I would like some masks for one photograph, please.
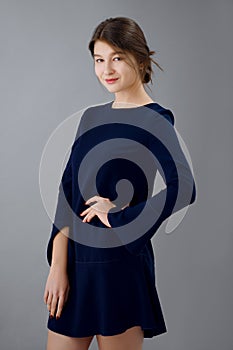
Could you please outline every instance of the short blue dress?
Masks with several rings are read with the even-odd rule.
[[[179,143],[174,127],[174,116],[172,111],[154,102],[134,108],[112,108],[112,102],[87,108],[81,118],[68,160],[60,182],[56,211],[47,247],[47,260],[51,267],[53,240],[62,227],[69,226],[67,271],[71,288],[59,320],[48,316],[47,327],[54,332],[73,337],[85,337],[99,334],[109,336],[121,333],[134,326],[141,326],[145,339],[167,332],[165,321],[156,286],[155,259],[151,239],[165,219],[175,212],[194,202],[196,197],[196,189],[193,175]],[[96,195],[110,199],[117,206],[109,210],[107,217],[111,227],[106,227],[96,215],[90,222],[83,223],[80,213],[88,207],[84,201]],[[166,188],[153,196],[154,181],[158,170],[166,183]]]

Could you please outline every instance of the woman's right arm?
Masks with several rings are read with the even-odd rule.
[[[59,191],[56,211],[51,234],[47,248],[47,258],[50,266],[50,270],[47,281],[44,294],[44,302],[46,303],[51,316],[55,316],[55,310],[56,312],[56,317],[60,316],[63,307],[68,297],[69,289],[69,283],[67,271],[68,271],[68,243],[69,227],[72,221],[72,217],[73,213],[72,208],[72,183],[73,179],[72,168],[72,156],[74,148],[78,147],[79,142],[79,138],[81,135],[81,125],[83,116],[82,116],[79,123],[74,141],[72,145],[68,161],[64,170],[59,187]]]
[[[51,317],[54,317],[56,311],[56,318],[60,317],[63,307],[68,297],[69,289],[69,282],[67,272],[68,243],[68,238],[69,228],[65,226],[54,238],[53,242],[52,259],[50,270],[45,288],[44,297],[44,301],[47,307],[50,312]]]
[[[67,266],[68,239],[67,237],[69,233],[69,227],[65,227],[54,237],[52,255],[51,268],[54,266],[58,266],[63,268],[63,270],[66,270]]]

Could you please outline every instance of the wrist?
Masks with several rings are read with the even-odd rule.
[[[62,272],[62,271],[66,271],[67,267],[67,263],[64,261],[53,261],[52,260],[50,269],[53,270],[58,270]]]

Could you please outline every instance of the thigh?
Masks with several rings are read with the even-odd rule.
[[[97,342],[98,344],[99,350],[120,350],[118,349],[125,350],[142,350],[144,336],[144,332],[140,326],[136,326],[126,330],[125,332],[112,336],[108,336],[96,335]]]
[[[48,330],[47,346],[47,350],[88,350],[89,347],[94,336],[79,338],[71,337],[67,336]]]

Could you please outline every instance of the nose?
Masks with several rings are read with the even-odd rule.
[[[104,67],[104,74],[107,75],[114,73],[114,69],[113,69],[111,61],[107,61],[106,59]]]

